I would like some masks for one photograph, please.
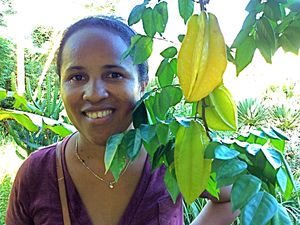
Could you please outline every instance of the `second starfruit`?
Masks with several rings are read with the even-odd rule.
[[[203,11],[198,15],[192,15],[188,22],[187,28],[187,32],[181,46],[178,57],[178,72],[179,82],[183,91],[183,93],[187,101],[192,102],[196,102],[207,96],[212,91],[221,84],[224,72],[227,66],[226,45],[216,17],[214,14]]]
[[[237,107],[233,98],[231,94],[227,88],[222,84],[213,90],[205,99],[206,106],[205,107],[205,119],[208,127],[214,130],[225,131],[236,131],[238,126],[237,125]],[[198,104],[197,112],[202,115],[203,106],[200,104]]]

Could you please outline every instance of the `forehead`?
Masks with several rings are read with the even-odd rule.
[[[125,42],[120,36],[117,32],[110,31],[104,28],[98,27],[87,27],[79,30],[73,33],[67,40],[63,49],[62,54],[62,65],[67,60],[82,60],[85,58],[90,57],[88,58],[97,57],[109,61],[114,60],[116,63],[121,61],[123,52],[125,52],[129,46]],[[133,63],[127,58],[127,63]]]

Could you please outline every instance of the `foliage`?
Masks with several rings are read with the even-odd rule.
[[[10,176],[6,174],[0,182],[0,225],[5,225],[5,218],[7,207],[7,205],[11,188],[12,188],[12,180]]]
[[[202,198],[197,198],[192,204],[188,205],[189,204],[184,203],[184,224],[189,225],[198,215],[201,211],[205,205],[206,204],[206,200]]]
[[[12,109],[2,108],[0,106],[0,120],[15,120],[5,122],[5,126],[7,130],[13,137],[17,144],[24,148],[28,154],[41,146],[47,145],[57,141],[60,137],[64,137],[71,133],[75,129],[71,125],[58,121],[58,119],[62,110],[62,105],[61,100],[58,95],[58,88],[57,85],[53,92],[50,81],[48,77],[48,88],[42,100],[33,102],[34,104],[30,103],[23,97],[18,95],[14,92],[9,92],[3,89],[0,89],[0,101],[9,97],[14,99]],[[27,157],[20,154],[19,157]]]
[[[272,121],[275,125],[277,127],[283,130],[293,129],[299,126],[300,124],[300,113],[299,109],[294,109],[286,105],[282,104],[283,105],[275,105],[270,109],[270,113],[272,120]]]
[[[268,64],[272,62],[272,57],[280,46],[284,51],[298,54],[300,46],[300,9],[298,0],[268,1],[251,0],[246,8],[248,14],[239,33],[230,47],[231,53],[234,53],[234,59],[232,60],[236,66],[236,73],[239,74],[252,60],[256,49],[257,48]]]
[[[121,149],[127,149],[127,160],[134,160],[141,141],[150,156],[153,170],[163,164],[167,167],[164,181],[174,202],[180,190],[189,205],[191,200],[190,194],[196,194],[196,186],[202,185],[200,180],[198,179],[200,172],[190,170],[190,165],[202,165],[201,157],[194,157],[195,150],[185,150],[180,156],[176,155],[176,143],[182,136],[182,131],[196,123],[203,124],[210,140],[205,150],[205,158],[212,161],[212,167],[208,184],[205,189],[217,198],[219,188],[233,184],[232,197],[232,210],[241,210],[240,224],[291,224],[288,214],[276,198],[277,193],[281,193],[285,200],[290,198],[295,186],[295,181],[284,156],[284,148],[287,137],[277,128],[250,129],[246,134],[238,134],[233,138],[222,139],[218,134],[208,127],[205,115],[205,109],[197,113],[195,104],[184,101],[181,89],[174,78],[177,74],[176,68],[172,69],[171,62],[177,59],[177,50],[175,46],[170,46],[161,54],[164,58],[157,71],[158,86],[145,94],[136,106],[133,117],[135,129],[114,135],[108,140],[105,161],[106,170],[110,169],[117,180],[125,164],[117,164],[121,159]],[[290,17],[290,23],[281,24],[282,31],[275,36],[272,19],[276,22],[280,19],[272,16],[273,8],[268,10],[269,2],[251,1],[247,8],[251,15],[245,22],[248,29],[238,36],[232,48],[238,49],[235,56],[229,55],[229,59],[236,64],[237,74],[251,62],[253,55],[246,60],[241,53],[240,44],[247,43],[247,48],[241,51],[254,54],[254,50],[258,48],[267,62],[271,62],[272,57],[279,46],[286,47],[283,40],[279,45],[275,45],[276,39],[282,36],[286,37],[290,26],[299,21],[298,14],[292,10],[287,16],[284,11],[279,13],[281,22]],[[134,7],[128,19],[129,26],[142,21],[145,34],[138,34],[132,38],[130,48],[124,53],[124,57],[131,56],[135,64],[143,63],[151,54],[156,34],[162,36],[168,21],[168,2],[160,1],[155,5],[149,5],[147,0],[143,3]],[[258,126],[266,117],[267,110],[262,108],[254,100],[243,105],[242,113],[246,114],[245,123]],[[192,1],[179,0],[179,13],[186,23],[193,12]],[[191,114],[177,116],[173,109],[183,101],[184,105],[192,108]],[[129,133],[135,133],[131,140],[139,145],[128,145],[130,139],[128,140]],[[286,7],[293,7],[276,1],[277,6],[282,10]],[[190,185],[183,185],[181,181],[184,175],[186,180],[191,181]],[[178,160],[182,163],[180,174],[176,171]],[[191,139],[185,138],[186,145],[190,146]],[[204,1],[200,1],[201,9],[205,9]],[[252,18],[252,22],[249,26],[249,18]],[[298,49],[299,39],[296,39],[297,45]],[[252,120],[247,122],[248,117]],[[204,106],[206,101],[202,100]],[[242,37],[247,38],[246,42]]]
[[[268,113],[268,109],[257,99],[248,98],[239,102],[237,106],[238,110],[238,122],[240,127],[249,126],[259,126],[263,125],[268,118],[269,117]]]
[[[14,56],[15,46],[12,42],[6,39],[0,37],[0,88],[5,88],[3,89],[11,90],[12,88],[11,78],[11,74],[13,74],[16,69],[16,61]]]
[[[296,190],[293,194],[290,200],[285,201],[287,200],[282,199],[282,196],[279,195],[278,198],[280,203],[281,203],[288,213],[293,222],[293,224],[299,224],[300,220],[300,184],[298,179],[297,185],[298,183]]]
[[[33,30],[31,36],[32,41],[35,47],[42,48],[45,43],[50,41],[52,37],[53,33],[53,28],[51,27],[46,27],[42,25],[37,25]]]
[[[31,89],[34,90],[38,88],[43,89],[41,88],[45,88],[45,86],[41,87],[38,87],[38,84],[37,84],[39,76],[41,75],[43,68],[44,63],[45,65],[46,59],[46,55],[38,52],[35,52],[29,49],[25,49],[25,68],[26,80],[27,86],[30,85]],[[55,70],[55,66],[51,64],[51,68],[48,72],[47,76],[50,76],[54,81],[56,77]],[[27,89],[26,94],[27,98],[31,99],[31,94]],[[45,85],[45,83],[42,84]]]

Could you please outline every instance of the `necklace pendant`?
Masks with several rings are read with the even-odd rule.
[[[111,182],[109,182],[109,188],[112,189],[114,188],[114,184]]]

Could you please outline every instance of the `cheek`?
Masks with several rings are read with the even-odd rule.
[[[122,95],[126,96],[127,101],[131,102],[134,106],[139,99],[140,99],[141,95],[141,94],[140,90],[139,85],[135,84],[137,83],[133,83],[129,85],[128,85],[126,89],[126,92]]]

